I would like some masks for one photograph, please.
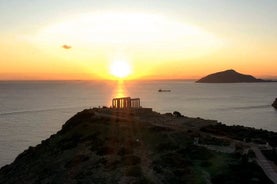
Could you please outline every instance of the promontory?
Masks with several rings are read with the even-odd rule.
[[[116,109],[104,107],[83,110],[67,121],[58,132],[34,147],[30,147],[18,156],[13,163],[0,168],[0,183],[10,184],[14,183],[43,184],[49,183],[54,184],[66,183],[75,184],[125,184],[129,183],[138,184],[158,184],[181,183],[198,184],[202,183],[223,184],[238,184],[243,183],[270,184],[274,183],[267,176],[267,171],[258,165],[260,152],[259,145],[267,146],[267,150],[277,146],[277,133],[238,126],[227,126],[212,120],[206,120],[199,118],[189,118],[176,111],[172,113],[161,114],[148,109]]]

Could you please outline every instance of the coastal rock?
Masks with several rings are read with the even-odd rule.
[[[277,98],[276,98],[272,105],[273,107],[277,109]]]
[[[196,81],[198,83],[232,83],[255,82],[270,82],[265,80],[259,79],[258,79],[250,75],[247,75],[239,73],[234,70],[230,69],[232,70],[228,70],[211,74]]]
[[[99,109],[88,109],[78,113],[67,121],[58,132],[34,147],[30,147],[18,156],[13,163],[0,168],[0,183],[10,184],[15,183],[70,183],[74,184],[81,183],[104,183],[108,184],[121,183],[211,183],[217,184],[226,182],[231,183],[251,183],[253,177],[258,184],[272,183],[255,163],[248,163],[245,155],[219,153],[197,145],[193,145],[194,138],[198,137],[200,143],[223,145],[227,146],[229,141],[212,136],[213,132],[231,136],[236,138],[237,131],[239,139],[243,139],[250,134],[253,130],[237,127],[235,132],[229,132],[228,126],[216,126],[216,121],[185,117],[178,113],[178,117],[165,115],[154,112],[146,114],[140,111],[132,112],[115,110],[107,108]],[[256,130],[251,136],[263,137],[260,131]],[[267,134],[266,138],[273,137]],[[241,134],[241,129],[246,132]],[[205,133],[200,130],[205,129]]]

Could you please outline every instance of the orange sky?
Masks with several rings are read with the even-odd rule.
[[[234,69],[239,72],[253,75],[257,77],[272,78],[277,76],[276,70],[277,60],[276,50],[277,50],[276,29],[273,25],[270,29],[260,30],[262,26],[270,26],[270,20],[277,14],[272,12],[266,17],[260,17],[268,20],[268,22],[255,20],[250,19],[254,10],[242,8],[235,20],[230,21],[231,17],[227,12],[219,12],[212,17],[207,16],[197,17],[193,12],[187,12],[186,16],[180,12],[174,13],[167,11],[163,4],[159,4],[157,10],[122,10],[118,8],[105,8],[83,12],[78,7],[75,12],[69,16],[62,15],[54,17],[44,9],[44,21],[34,24],[36,18],[29,17],[21,21],[19,17],[8,17],[11,21],[0,33],[0,53],[1,59],[0,80],[73,80],[116,79],[111,73],[110,66],[116,61],[123,61],[130,65],[130,74],[125,79],[197,79],[207,74],[228,69]],[[195,12],[200,11],[203,6],[195,4]],[[4,11],[3,22],[7,19],[9,13]],[[222,20],[216,23],[215,19],[222,14]],[[68,49],[61,47],[65,44],[72,47]],[[178,6],[177,2],[171,6]],[[18,6],[14,8],[21,10]],[[242,7],[246,6],[242,3]]]

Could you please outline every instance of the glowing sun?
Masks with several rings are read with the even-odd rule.
[[[125,61],[113,61],[110,66],[110,73],[114,76],[118,78],[124,78],[131,74],[131,67],[129,63]]]

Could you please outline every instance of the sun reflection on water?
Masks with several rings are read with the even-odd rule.
[[[124,86],[124,82],[123,80],[119,80],[117,83],[117,85],[115,89],[113,94],[114,98],[126,97],[125,96],[127,95],[127,91],[125,85]]]
[[[113,98],[117,98],[126,97],[129,95],[128,92],[128,91],[124,82],[124,80],[117,80],[119,81],[115,81],[115,82],[112,86],[111,84],[112,88],[111,96],[108,103],[109,104],[111,105],[111,101]]]

